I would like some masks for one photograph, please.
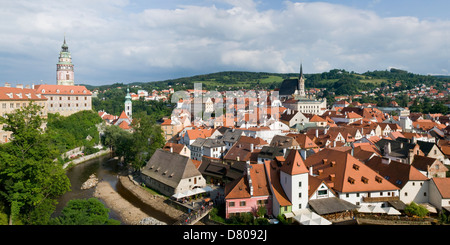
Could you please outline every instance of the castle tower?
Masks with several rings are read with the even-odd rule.
[[[63,43],[59,58],[59,62],[57,64],[57,85],[74,85],[74,66],[72,63],[71,55],[68,49],[68,46],[64,37],[64,43]]]
[[[132,105],[131,96],[129,90],[129,88],[127,88],[127,94],[125,98],[125,113],[131,120],[132,118]]]

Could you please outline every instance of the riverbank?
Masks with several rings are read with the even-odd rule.
[[[144,212],[139,208],[133,205],[113,189],[109,182],[102,181],[98,183],[95,191],[94,196],[103,200],[109,208],[115,211],[121,218],[124,224],[131,225],[136,225],[145,218],[150,216]],[[127,176],[118,176],[118,180],[122,186],[143,203],[175,220],[185,213],[165,203],[165,198],[157,195],[153,195],[134,182]]]
[[[93,159],[97,158],[110,153],[111,151],[109,148],[105,150],[99,150],[101,151],[92,154],[81,157],[78,158],[68,162],[63,165],[63,169],[65,169],[71,166],[75,166],[76,165],[87,161]]]

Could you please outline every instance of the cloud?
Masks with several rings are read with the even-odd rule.
[[[69,0],[62,1],[37,0],[33,1],[6,1],[0,10],[0,61],[0,81],[23,80],[43,80],[53,83],[56,63],[64,32],[68,41],[76,71],[76,81],[94,84],[98,83],[128,81],[151,81],[172,78],[178,74],[194,75],[225,70],[240,70],[274,72],[297,72],[301,60],[305,73],[321,72],[336,68],[359,72],[370,70],[384,70],[391,66],[400,67],[416,73],[439,73],[449,70],[450,22],[442,20],[422,20],[416,17],[403,16],[384,18],[374,12],[336,4],[317,2],[304,3],[286,2],[281,8],[260,10],[256,1],[216,0],[217,5],[178,5],[172,8],[151,8],[147,2],[144,8],[139,8],[138,2],[122,0],[108,1]],[[30,68],[23,74],[20,64],[25,64]]]

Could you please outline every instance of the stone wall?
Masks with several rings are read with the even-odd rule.
[[[89,155],[84,156],[68,162],[63,165],[63,167],[64,169],[71,165],[76,165],[83,162],[99,157],[106,154],[110,153],[110,149],[108,148],[109,149],[99,151],[99,152]]]

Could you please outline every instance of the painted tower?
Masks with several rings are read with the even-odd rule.
[[[74,66],[72,63],[71,55],[68,49],[68,46],[64,37],[64,43],[63,43],[59,58],[59,62],[57,64],[57,85],[74,85]]]
[[[131,96],[129,90],[129,88],[127,88],[127,93],[125,99],[125,113],[131,120],[132,118],[132,105]]]

